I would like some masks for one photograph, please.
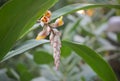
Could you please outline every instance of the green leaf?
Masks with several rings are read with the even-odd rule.
[[[38,41],[34,40],[30,40],[28,41],[27,41],[24,43],[19,47],[14,50],[11,51],[7,53],[7,54],[3,59],[1,62],[2,62],[9,59],[9,58],[13,58],[12,57],[22,53],[28,50],[33,48],[42,44],[48,43],[50,41],[46,40],[42,40]]]
[[[117,33],[117,37],[119,43],[120,41],[120,33]]]
[[[52,17],[51,21],[52,20],[53,20],[59,17],[60,16],[69,14],[75,12],[79,10],[83,10],[93,8],[101,7],[114,8],[119,9],[120,7],[120,5],[116,5],[106,4],[83,4],[77,3],[79,4],[74,4],[66,6],[57,10],[53,12]]]
[[[64,45],[62,45],[61,50],[61,56],[66,57],[70,55],[72,51],[70,48]]]
[[[8,77],[13,78],[17,80],[19,80],[19,76],[17,72],[16,73],[15,69],[11,68],[7,68],[7,72],[6,73]]]
[[[41,0],[9,0],[8,3],[0,8],[0,61],[10,49],[19,37],[20,36],[26,32],[36,21],[39,17],[41,17],[44,12],[54,4],[57,0],[45,0],[47,1]]]
[[[111,68],[105,60],[98,54],[86,46],[81,44],[72,43],[72,42],[63,41],[63,44],[67,46],[68,47],[69,47],[74,51],[85,60],[96,73],[100,76],[103,81],[117,81],[116,77]]]
[[[80,33],[84,36],[90,36],[90,37],[94,36],[93,32],[92,32],[86,28],[82,27],[81,28],[81,29]]]
[[[61,16],[67,15],[68,14],[73,13],[79,10],[91,9],[92,8],[103,7],[112,8],[119,9],[120,5],[116,5],[106,4],[83,4],[77,3],[79,4],[74,4],[66,6],[57,10],[52,13],[52,16],[51,21],[52,21],[57,18]],[[29,32],[37,28],[38,27],[32,27],[34,28],[30,28],[27,32],[22,35],[23,36]]]
[[[79,18],[76,22],[72,23],[70,23],[65,27],[62,38],[64,40],[70,40],[73,36],[75,32],[75,29],[79,26],[80,20]],[[69,35],[69,36],[68,37],[68,35]]]
[[[20,81],[32,81],[30,80],[34,77],[33,76],[28,70],[25,66],[26,65],[20,64],[18,64],[16,69],[17,69],[18,72],[20,76]]]
[[[120,0],[117,0],[119,4],[120,4]]]
[[[41,51],[37,51],[39,52],[35,52],[34,55],[34,61],[39,64],[45,64],[49,63],[53,61],[53,56],[48,53],[49,52]]]

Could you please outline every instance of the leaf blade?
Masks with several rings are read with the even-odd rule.
[[[37,18],[38,18],[49,8],[55,3],[56,3],[57,0],[45,0],[47,1],[41,0],[35,0],[37,1],[31,0],[25,0],[27,1],[21,0],[10,0],[7,4],[0,8],[0,23],[1,27],[0,28],[0,60],[2,59],[4,55],[8,52],[13,45],[20,35],[22,33],[26,32],[31,26],[32,25],[33,25]]]
[[[102,59],[102,57],[92,50],[86,46],[85,45],[77,44],[71,42],[63,41],[63,45],[64,44],[69,47],[73,49],[73,51],[74,51],[86,61],[96,73],[100,76],[103,81],[117,81],[116,77],[113,72],[111,68],[107,63],[107,62],[104,61],[104,59]],[[102,67],[100,67],[101,64]]]
[[[51,55],[47,52],[40,50],[42,51],[38,51],[34,53],[34,61],[38,64],[48,64],[54,60],[52,55]]]
[[[84,4],[76,3],[78,4],[74,4],[66,6],[57,10],[53,12],[51,20],[53,20],[60,16],[69,14],[75,12],[79,10],[89,9],[93,8],[102,7],[112,8],[119,9],[120,5],[116,5],[106,4]]]
[[[20,81],[28,81],[32,80],[33,76],[32,73],[30,73],[28,69],[24,64],[20,63],[19,63],[16,68],[16,69],[18,72],[20,76]]]
[[[28,50],[33,48],[42,44],[48,43],[50,41],[46,40],[42,40],[38,41],[34,40],[30,40],[26,42],[21,46],[16,49],[11,51],[7,53],[5,57],[3,58],[1,62],[5,61],[11,58],[24,52]]]
[[[57,18],[61,16],[67,15],[68,14],[73,13],[79,10],[88,9],[100,7],[104,7],[111,8],[119,9],[120,5],[116,5],[106,4],[83,4],[77,3],[79,4],[74,4],[66,6],[57,10],[52,13],[51,21],[52,21]],[[22,35],[22,37],[29,32],[37,28],[38,27],[32,27],[34,28],[30,28],[26,33]]]

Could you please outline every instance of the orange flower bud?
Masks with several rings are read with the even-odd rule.
[[[44,15],[41,19],[42,22],[44,23],[48,23],[49,22],[49,18],[48,18],[45,16]]]
[[[93,9],[89,9],[84,12],[89,16],[92,16],[94,14],[94,10]]]
[[[45,14],[44,16],[48,17],[49,19],[51,16],[51,11],[48,10]]]

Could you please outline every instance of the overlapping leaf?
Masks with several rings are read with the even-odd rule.
[[[76,4],[68,5],[53,12],[52,15],[51,21],[52,21],[57,18],[61,16],[67,15],[68,14],[73,13],[79,10],[84,10],[93,8],[102,7],[112,8],[119,9],[120,7],[120,5],[104,4],[81,4],[80,3]],[[37,28],[38,27],[32,27],[34,28],[30,28],[28,31],[21,34],[22,36],[22,37],[29,32]]]
[[[45,0],[47,1],[41,0],[24,0],[26,1],[22,0],[11,0],[9,1],[8,2],[8,3],[0,8],[0,60],[1,60],[3,56],[7,53],[16,41],[20,35],[26,32],[36,21],[40,16],[42,16],[43,13],[54,4],[57,0]]]
[[[53,12],[52,17],[51,21],[52,20],[53,20],[62,15],[65,15],[75,12],[79,10],[83,10],[92,8],[103,7],[112,8],[119,9],[120,7],[120,5],[116,5],[106,4],[83,4],[77,3],[79,4],[74,4],[66,6],[57,10]]]
[[[64,44],[68,47],[69,47],[74,51],[85,60],[87,64],[89,64],[90,67],[100,76],[103,81],[117,81],[117,80],[111,68],[105,60],[98,54],[86,46],[81,44],[71,43],[73,42],[64,41],[63,44]]]
[[[5,61],[13,57],[14,56],[18,55],[24,52],[33,48],[42,44],[48,43],[50,41],[46,40],[37,41],[35,40],[30,40],[25,42],[22,44],[22,45],[14,50],[11,51],[6,54],[2,61]]]

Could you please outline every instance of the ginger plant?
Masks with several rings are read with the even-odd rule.
[[[56,69],[58,69],[60,64],[60,54],[61,42],[60,38],[61,34],[61,32],[59,32],[56,28],[63,25],[64,23],[62,19],[64,17],[61,16],[60,18],[56,19],[57,20],[53,23],[50,23],[51,13],[49,10],[43,15],[44,16],[37,21],[39,24],[40,22],[40,24],[43,28],[43,30],[37,35],[36,40],[40,40],[43,39],[49,35],[49,39],[52,47],[53,49],[53,54],[54,62]]]

